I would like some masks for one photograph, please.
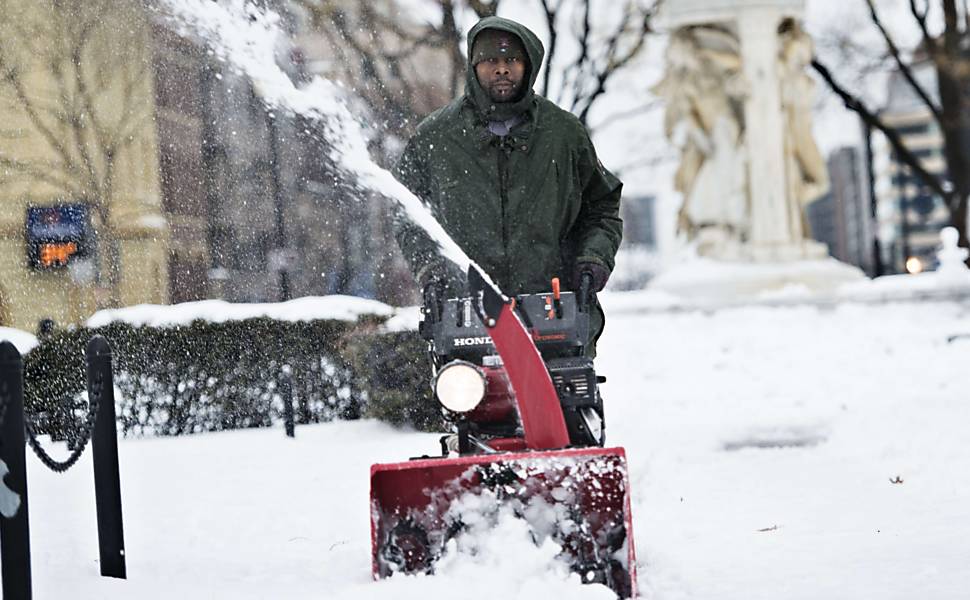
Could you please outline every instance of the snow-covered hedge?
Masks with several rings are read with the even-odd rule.
[[[444,421],[440,406],[432,396],[430,365],[427,342],[423,340],[413,330],[393,333],[367,333],[350,344],[348,353],[354,372],[361,374],[360,384],[368,399],[363,410],[365,416],[375,418],[399,426],[408,426],[424,431],[442,431],[448,429],[448,424]]]
[[[304,423],[375,416],[400,424],[428,427],[414,406],[429,406],[427,361],[423,345],[415,332],[380,333],[380,325],[387,316],[371,316],[352,321],[336,319],[293,321],[259,318],[222,322],[196,320],[189,325],[154,327],[115,321],[102,327],[59,331],[44,340],[25,357],[25,389],[29,413],[41,416],[42,427],[59,438],[70,435],[71,422],[80,422],[80,414],[70,416],[85,385],[84,347],[94,334],[106,336],[113,349],[119,428],[125,435],[168,435],[267,426],[281,422],[283,406],[280,392],[285,376],[291,381],[297,423]]]

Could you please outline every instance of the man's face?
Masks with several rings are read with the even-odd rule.
[[[478,81],[493,101],[499,103],[513,101],[517,99],[522,88],[526,68],[523,60],[515,56],[500,56],[486,59],[475,65],[475,70]]]

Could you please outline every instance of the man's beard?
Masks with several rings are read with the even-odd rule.
[[[517,83],[509,79],[500,79],[491,83],[486,90],[491,100],[498,103],[515,101],[519,98],[522,87],[522,81]],[[507,85],[510,87],[505,87]]]

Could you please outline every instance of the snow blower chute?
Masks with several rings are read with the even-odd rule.
[[[433,293],[426,297],[421,334],[431,342],[435,395],[455,425],[455,433],[441,438],[441,457],[424,457],[398,463],[371,466],[371,525],[373,573],[376,579],[396,573],[431,573],[449,541],[467,528],[463,508],[487,506],[511,508],[514,515],[528,521],[536,542],[550,537],[563,548],[561,556],[584,582],[604,583],[625,599],[636,592],[635,560],[625,453],[622,448],[605,448],[602,401],[591,359],[584,356],[589,324],[589,279],[584,279],[580,293],[560,292],[554,279],[552,293],[522,295],[512,300],[503,296],[472,267],[468,276],[472,297],[441,300]],[[468,502],[469,496],[485,502]]]

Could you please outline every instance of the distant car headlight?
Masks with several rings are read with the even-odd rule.
[[[476,408],[485,396],[486,388],[486,379],[484,373],[477,367],[471,363],[459,360],[455,360],[447,364],[438,371],[434,383],[434,388],[437,399],[444,407],[451,411],[461,413],[468,412]]]

